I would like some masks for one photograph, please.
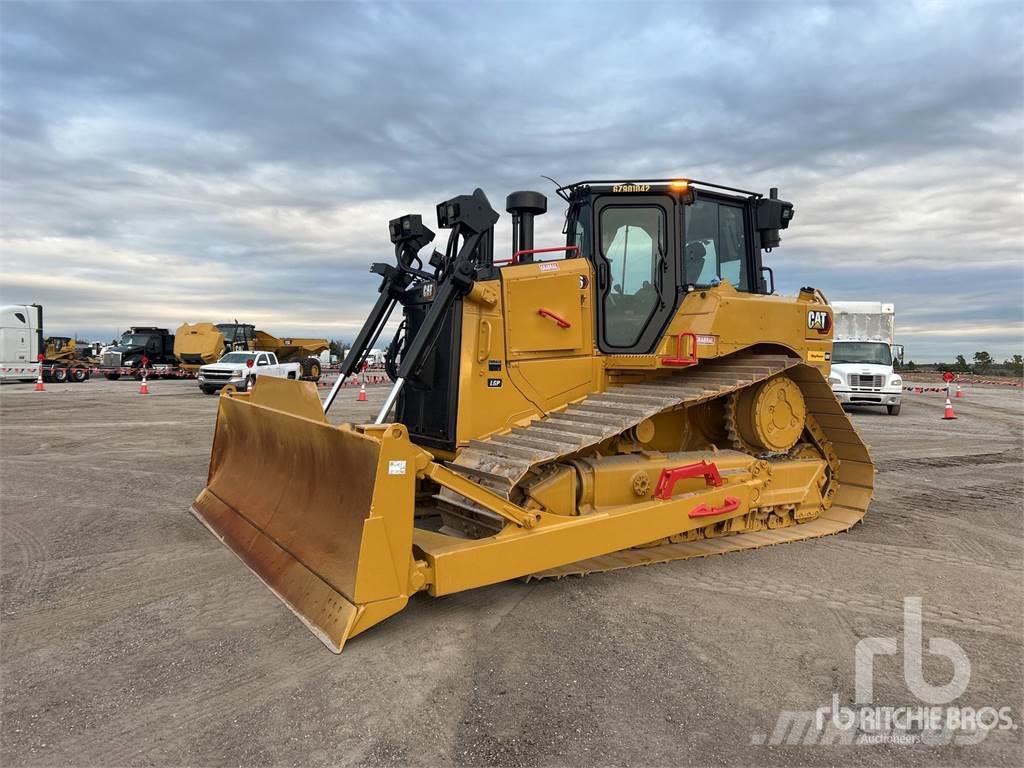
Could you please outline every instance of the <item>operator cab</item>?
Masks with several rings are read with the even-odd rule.
[[[566,226],[567,245],[578,247],[580,255],[592,262],[596,278],[598,337],[600,351],[611,354],[647,354],[654,349],[686,293],[727,282],[740,292],[767,294],[775,291],[770,269],[762,265],[761,252],[780,245],[779,230],[787,228],[793,214],[793,204],[778,199],[775,188],[768,199],[757,193],[693,180],[656,180],[637,182],[586,181],[559,188],[559,193],[569,204]]]

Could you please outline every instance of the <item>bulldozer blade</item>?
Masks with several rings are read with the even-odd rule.
[[[412,558],[416,470],[430,459],[410,442],[404,426],[396,424],[356,429],[347,424],[333,426],[326,421],[314,383],[261,377],[249,394],[227,394],[220,398],[207,484],[190,510],[276,594],[333,652],[341,652],[346,639],[399,611],[424,581]]]

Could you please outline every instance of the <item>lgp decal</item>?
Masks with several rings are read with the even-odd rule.
[[[487,384],[488,388],[500,388],[502,385],[502,378],[489,378]]]
[[[807,329],[814,330],[821,334],[827,334],[831,329],[831,316],[827,311],[821,310],[808,310]]]

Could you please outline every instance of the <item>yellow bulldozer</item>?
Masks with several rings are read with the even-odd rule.
[[[92,350],[88,347],[79,348],[76,339],[69,337],[46,337],[45,342],[45,348],[43,366],[43,376],[45,381],[60,383],[69,381],[76,382],[84,382],[89,378],[92,370],[95,366],[95,361],[92,356]]]
[[[311,338],[278,338],[249,324],[234,323],[207,323],[184,324],[176,330],[174,341],[174,352],[182,368],[188,371],[196,371],[202,366],[217,362],[223,355],[233,351],[261,351],[274,352],[281,363],[300,362],[302,379],[312,381],[318,381],[322,372],[321,360],[315,356],[330,348],[328,340]]]
[[[396,613],[419,591],[438,596],[512,579],[559,577],[697,557],[835,534],[861,521],[872,495],[874,471],[869,452],[826,383],[832,344],[832,312],[821,291],[803,287],[794,299],[775,295],[773,274],[761,254],[778,246],[795,210],[772,189],[769,196],[694,179],[584,181],[557,189],[567,206],[564,246],[534,248],[534,219],[548,210],[545,195],[527,191],[508,195],[514,241],[510,258],[495,259],[493,229],[499,216],[480,189],[437,205],[437,226],[450,231],[445,251],[420,255],[435,235],[415,214],[388,223],[396,261],[370,267],[381,279],[380,294],[324,402],[310,383],[261,378],[250,393],[226,393],[220,400],[207,484],[191,511],[284,601],[330,649]],[[399,305],[403,318],[386,356],[392,386],[373,424],[333,424],[326,416],[345,379],[356,373]]]

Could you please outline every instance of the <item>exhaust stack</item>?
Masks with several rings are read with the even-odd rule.
[[[506,202],[506,211],[512,215],[512,254],[514,258],[517,253],[534,249],[534,217],[546,213],[547,209],[547,199],[542,193],[534,191],[517,191],[508,195]],[[519,263],[530,263],[534,260],[532,254],[526,254],[518,259]]]

